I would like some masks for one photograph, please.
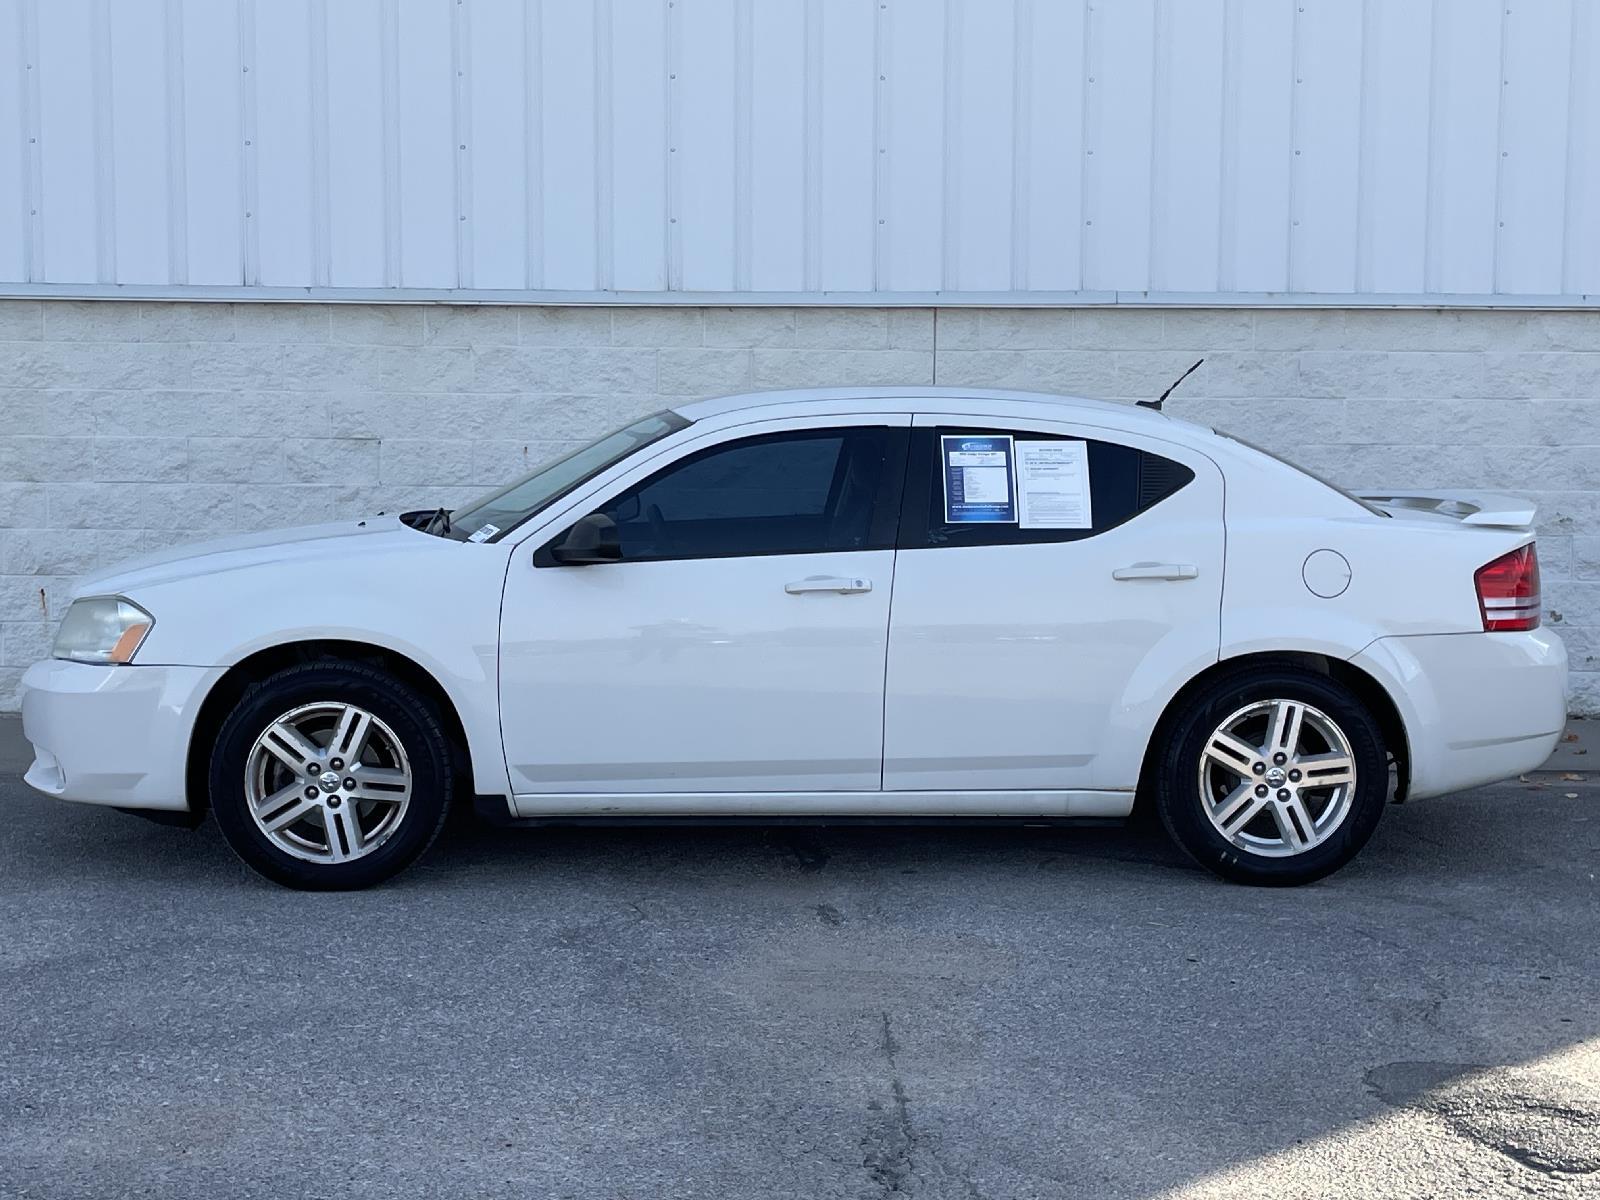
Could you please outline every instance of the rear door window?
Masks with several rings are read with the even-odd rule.
[[[1107,532],[1149,510],[1194,479],[1191,468],[1165,457],[1111,440],[1075,438],[1058,434],[964,426],[914,429],[899,543],[901,548],[1045,543],[1081,540]],[[1083,442],[1087,461],[1091,501],[1091,522],[1087,528],[1024,528],[1015,522],[948,522],[941,438],[953,436],[979,438],[998,435],[1021,441]]]

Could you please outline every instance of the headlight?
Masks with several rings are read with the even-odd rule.
[[[52,651],[53,657],[79,662],[101,664],[125,664],[130,662],[154,623],[153,617],[138,606],[121,597],[92,597],[74,600],[59,628]]]

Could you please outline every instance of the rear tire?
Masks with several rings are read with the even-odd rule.
[[[305,890],[347,890],[367,887],[387,879],[415,861],[433,843],[450,809],[453,775],[450,745],[436,708],[430,700],[380,670],[360,663],[329,660],[290,667],[248,688],[220,728],[208,767],[211,808],[230,847],[255,871],[278,884]]]
[[[1216,680],[1186,700],[1168,728],[1156,762],[1155,806],[1171,838],[1201,865],[1229,880],[1256,885],[1298,885],[1322,878],[1351,860],[1372,836],[1388,799],[1389,775],[1381,730],[1373,716],[1351,692],[1326,676],[1290,666],[1246,668]]]

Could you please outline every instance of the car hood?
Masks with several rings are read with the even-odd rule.
[[[344,570],[351,556],[389,552],[400,547],[417,550],[450,548],[463,543],[428,536],[404,525],[393,515],[244,534],[184,545],[132,558],[80,578],[73,590],[72,596],[124,594],[149,586],[278,563],[336,559]]]

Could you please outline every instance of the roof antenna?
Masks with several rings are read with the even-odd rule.
[[[1204,358],[1198,360],[1184,372],[1154,401],[1146,400],[1136,401],[1137,406],[1160,411],[1164,402],[1173,391],[1192,373],[1204,362]]]

